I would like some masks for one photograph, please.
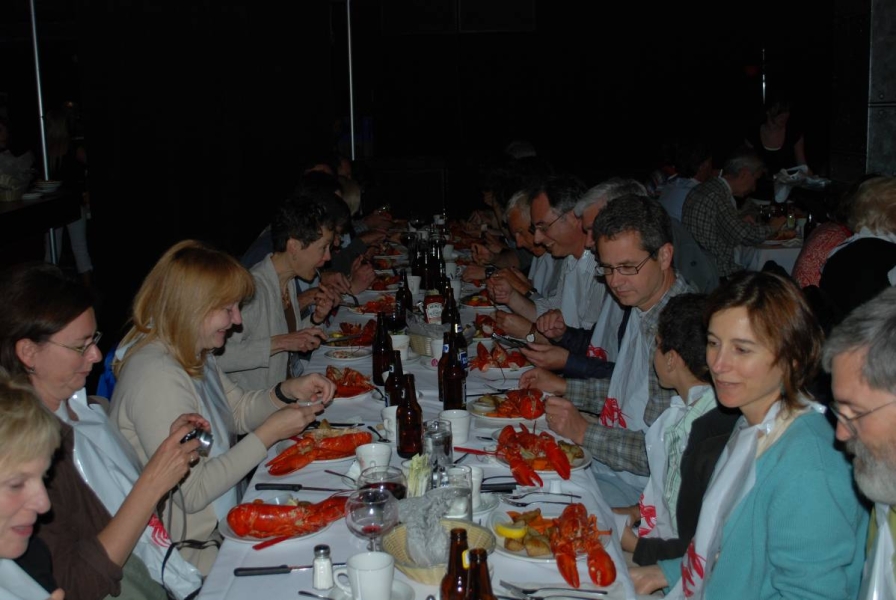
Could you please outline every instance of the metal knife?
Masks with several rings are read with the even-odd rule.
[[[255,483],[255,489],[259,491],[269,490],[290,491],[298,492],[302,490],[313,491],[338,492],[345,492],[353,490],[319,487],[307,486],[300,484],[270,483]]]
[[[337,342],[341,342],[356,339],[364,335],[359,333],[360,334],[355,334],[340,336],[333,336],[329,337],[320,343],[329,345]],[[354,307],[358,305],[351,305]]]
[[[342,428],[363,427],[365,424],[362,422],[329,422],[329,426],[335,428]],[[314,421],[306,427],[306,430],[318,429],[321,425],[320,421]]]
[[[514,481],[509,483],[487,483],[481,484],[481,491],[485,492],[510,493],[515,491],[518,484]]]
[[[286,565],[279,566],[259,567],[246,567],[234,568],[233,575],[237,577],[282,574],[287,574],[293,571],[309,570],[313,569],[313,565],[290,566]],[[347,563],[333,563],[333,567],[338,567],[345,566]]]

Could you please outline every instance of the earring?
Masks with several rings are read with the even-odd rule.
[[[33,366],[26,366],[26,370],[28,374],[34,374],[35,372],[35,367]]]

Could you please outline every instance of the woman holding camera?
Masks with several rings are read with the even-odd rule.
[[[218,366],[213,352],[223,347],[230,328],[241,323],[240,304],[255,293],[252,275],[232,256],[190,239],[172,246],[159,260],[144,281],[134,301],[131,329],[120,344],[115,368],[118,379],[113,395],[111,417],[144,465],[150,461],[150,453],[165,443],[168,420],[183,412],[198,412],[208,420],[213,440],[206,456],[200,457],[167,506],[165,522],[174,540],[191,540],[192,547],[180,552],[204,574],[210,570],[218,550],[207,542],[221,539],[216,526],[239,501],[237,484],[266,457],[268,449],[278,441],[300,433],[334,396],[336,386],[319,373],[286,380],[263,390],[244,390],[231,381]]]
[[[44,406],[58,418],[62,427],[62,453],[53,466],[48,493],[54,509],[50,517],[41,522],[37,536],[50,548],[54,577],[69,599],[99,599],[109,595],[162,599],[166,597],[153,557],[166,549],[154,547],[148,526],[159,500],[187,474],[191,463],[197,459],[198,440],[181,445],[180,440],[195,427],[208,427],[208,422],[196,413],[172,417],[165,438],[141,472],[130,449],[120,438],[100,407],[90,403],[84,389],[88,373],[103,357],[96,344],[99,338],[90,292],[80,283],[67,279],[57,267],[43,263],[16,265],[0,275],[0,296],[5,299],[4,311],[0,311],[0,363],[11,375],[27,377]],[[202,584],[197,572],[174,553],[167,582],[181,582],[184,588],[195,589]]]

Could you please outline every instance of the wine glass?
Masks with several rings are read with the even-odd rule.
[[[399,523],[398,502],[388,490],[375,488],[373,489],[361,489],[354,492],[348,497],[345,508],[347,526],[353,534],[363,539],[368,539],[367,551],[381,551],[381,537]]]
[[[407,480],[403,472],[399,468],[390,466],[374,466],[366,469],[361,473],[357,480],[359,489],[373,489],[388,490],[398,500],[405,499],[407,492]]]

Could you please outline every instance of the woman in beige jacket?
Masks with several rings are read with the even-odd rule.
[[[170,513],[163,517],[173,541],[192,540],[199,544],[220,538],[216,526],[239,500],[237,483],[265,458],[268,449],[278,441],[301,432],[333,397],[336,387],[319,373],[286,380],[267,390],[242,390],[217,367],[213,351],[223,346],[230,327],[241,324],[240,304],[254,293],[253,277],[233,257],[189,239],[170,248],[147,276],[134,301],[133,326],[120,345],[115,367],[118,378],[112,401],[112,419],[144,463],[164,439],[173,416],[186,412],[199,413],[209,421],[214,440],[207,457],[202,457],[174,493]],[[217,553],[214,546],[180,550],[185,557],[207,575]]]

